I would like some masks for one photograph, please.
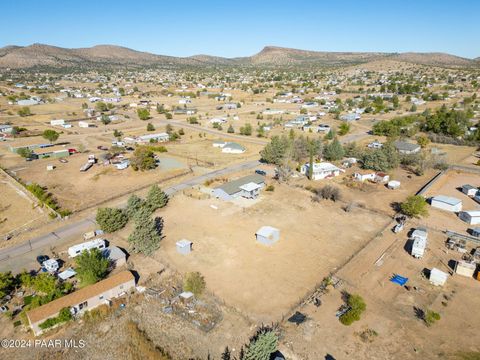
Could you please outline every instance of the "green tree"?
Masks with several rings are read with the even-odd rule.
[[[82,252],[79,256],[76,257],[76,263],[77,265],[76,270],[77,274],[82,286],[93,284],[104,278],[107,274],[109,265],[109,260],[103,256],[101,251],[97,249],[92,249],[89,251],[87,250]]]
[[[420,195],[412,195],[407,198],[406,201],[401,204],[401,211],[406,215],[412,217],[417,217],[424,216],[428,215],[427,203],[424,198]]]
[[[149,212],[140,210],[135,216],[135,228],[128,238],[128,242],[129,242],[133,252],[138,253],[142,253],[143,255],[150,256],[159,248],[162,237],[163,225],[163,219],[161,218],[152,219]]]
[[[149,147],[141,146],[136,148],[131,159],[131,164],[132,168],[136,171],[141,170],[141,171],[150,170],[156,168],[155,154]]]
[[[106,103],[99,101],[101,102],[97,102],[95,106],[95,109],[100,112],[104,112],[108,110],[108,108],[106,104]]]
[[[60,134],[54,130],[48,129],[42,133],[42,137],[52,143],[56,141],[59,138]]]
[[[17,150],[17,154],[24,158],[31,158],[33,155],[33,151],[26,147],[25,148],[21,148]]]
[[[350,124],[346,122],[342,122],[339,127],[338,135],[343,136],[347,134],[350,130]]]
[[[146,129],[148,131],[155,131],[155,128],[153,124],[152,123],[148,123]]]
[[[366,305],[362,297],[359,295],[348,294],[348,298],[347,303],[350,308],[345,314],[341,315],[339,319],[341,323],[348,326],[349,325],[356,321],[359,321],[361,315],[366,309]]]
[[[53,276],[47,273],[41,273],[39,274],[33,278],[32,285],[35,291],[47,295],[51,294],[55,292],[57,288],[57,279]]]
[[[227,130],[227,133],[234,133],[235,132],[233,126],[230,124]]]
[[[98,208],[96,216],[96,221],[102,230],[106,232],[114,232],[121,229],[126,225],[128,221],[128,217],[125,211],[121,209],[113,208]]]
[[[2,299],[7,295],[13,290],[15,284],[15,280],[11,272],[0,272],[0,299]]]
[[[345,152],[341,144],[336,137],[332,142],[325,147],[324,154],[325,158],[330,161],[337,161],[343,158]]]
[[[150,118],[150,114],[149,110],[144,108],[139,108],[141,109],[137,109],[137,114],[140,120],[148,120]]]
[[[284,136],[281,137],[277,136],[273,136],[271,140],[260,153],[262,161],[270,164],[281,165],[287,152],[289,148],[289,139]]]
[[[206,287],[206,283],[204,277],[198,272],[189,272],[185,277],[183,287],[184,291],[189,291],[193,293],[197,297],[201,295],[205,289]]]
[[[278,335],[274,331],[270,329],[266,329],[261,331],[255,335],[247,346],[247,349],[245,353],[244,360],[269,360],[272,354],[277,350],[278,342]]]
[[[127,215],[130,219],[134,217],[137,212],[142,208],[146,206],[146,202],[135,194],[134,194],[129,197],[127,204],[126,211]]]
[[[31,115],[31,111],[30,111],[29,107],[23,107],[17,111],[17,114],[22,117],[30,116]]]
[[[146,200],[146,204],[148,207],[152,212],[167,205],[169,198],[167,194],[163,191],[156,185],[152,185],[147,195]]]
[[[119,131],[118,129],[114,129],[113,136],[118,140],[123,136],[123,132]]]
[[[111,123],[111,121],[108,115],[104,114],[102,114],[101,119],[101,121],[105,126]]]
[[[428,147],[426,146],[430,143],[430,139],[426,136],[422,135],[419,136],[418,136],[416,140],[417,140],[418,145],[420,145],[422,149],[423,148]]]
[[[240,134],[243,135],[248,136],[252,135],[253,129],[251,125],[251,124],[248,123],[244,126],[240,127]]]

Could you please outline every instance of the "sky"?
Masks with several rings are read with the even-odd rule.
[[[0,19],[0,47],[8,45],[29,45],[33,43],[41,43],[69,48],[88,47],[100,44],[113,44],[164,55],[181,56],[204,54],[228,57],[247,56],[255,54],[268,45],[320,51],[445,52],[469,58],[480,57],[480,28],[479,24],[480,0],[314,0],[308,1],[296,0],[256,1],[149,0],[126,1],[122,0],[83,0],[79,1],[23,0],[2,2]]]

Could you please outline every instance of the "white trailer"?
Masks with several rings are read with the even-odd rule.
[[[412,246],[411,255],[416,258],[422,258],[424,255],[427,243],[427,242],[426,238],[424,238],[418,237],[414,239]]]
[[[90,250],[95,248],[100,250],[106,248],[106,244],[104,239],[94,239],[94,240],[75,245],[69,248],[68,251],[69,256],[73,258],[79,255],[84,251],[86,250]]]
[[[431,283],[436,286],[442,286],[446,283],[448,276],[448,274],[436,268],[432,268],[430,272],[430,276],[429,277],[430,283]]]

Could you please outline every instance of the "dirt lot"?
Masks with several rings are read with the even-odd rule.
[[[7,233],[14,232],[30,227],[34,227],[47,222],[49,220],[47,212],[40,208],[23,192],[16,188],[6,176],[0,173],[0,239],[3,240],[3,238]]]
[[[306,306],[300,310],[307,315],[309,320],[298,327],[290,324],[285,324],[285,337],[282,343],[285,348],[298,354],[300,359],[322,359],[328,354],[337,359],[453,359],[456,353],[462,351],[479,351],[476,325],[480,319],[477,313],[470,310],[478,306],[477,294],[480,288],[480,282],[457,275],[449,277],[444,287],[433,287],[422,274],[423,270],[435,267],[448,273],[451,269],[447,264],[453,260],[459,260],[461,256],[458,252],[447,252],[444,245],[446,238],[442,233],[430,232],[427,252],[423,259],[413,259],[405,249],[407,239],[406,232],[396,235],[389,231],[385,231],[360,252],[337,275],[344,280],[344,286],[338,290],[332,290],[322,298],[322,305],[318,308],[312,305]],[[341,324],[335,316],[336,310],[344,303],[341,296],[341,290],[362,295],[367,304],[367,310],[360,321],[348,327]],[[429,328],[416,316],[414,307],[424,310],[432,309],[441,314],[441,320]],[[410,291],[389,281],[393,274],[399,274],[409,278]],[[378,334],[367,341],[359,335],[366,329],[372,329]],[[420,222],[411,222],[411,227],[417,227]]]
[[[475,186],[479,186],[479,174],[450,170],[425,193],[425,197],[432,197],[438,195],[444,195],[453,197],[462,200],[462,207],[464,211],[473,210],[477,210],[480,208],[480,204],[461,192],[461,186],[467,184]],[[429,208],[428,226],[442,230],[446,230],[446,229],[466,234],[467,229],[472,228],[472,226],[460,220],[456,214],[431,207]]]
[[[307,191],[279,185],[273,194],[262,194],[263,199],[256,204],[247,208],[218,200],[195,200],[182,196],[175,197],[164,212],[166,237],[158,258],[171,264],[182,272],[199,271],[205,276],[209,289],[229,304],[259,320],[268,321],[277,320],[328,274],[373,236],[389,221],[388,217],[359,209],[347,214],[341,209],[340,205],[329,202],[313,204]],[[281,239],[270,248],[256,242],[254,233],[263,225],[270,225],[281,229]],[[176,253],[175,242],[183,238],[193,241],[194,251],[188,256],[182,256]],[[210,205],[216,205],[218,210],[213,209]],[[364,222],[366,215],[370,221]]]

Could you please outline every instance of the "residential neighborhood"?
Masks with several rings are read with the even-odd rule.
[[[332,359],[422,359],[471,360],[479,358],[480,252],[480,62],[477,51],[479,6],[473,2],[361,3],[354,2],[246,3],[172,2],[157,3],[103,2],[37,4],[28,0],[24,3],[4,3],[0,52],[0,359],[312,360]]]

